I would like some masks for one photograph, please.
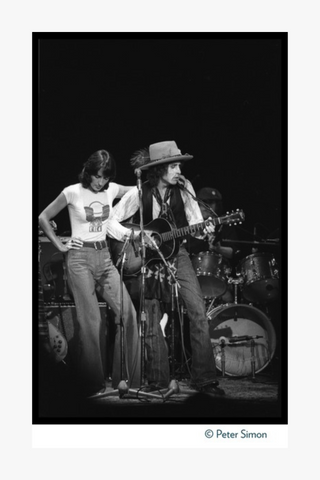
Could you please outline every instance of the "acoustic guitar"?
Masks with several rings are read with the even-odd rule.
[[[146,235],[146,255],[145,264],[155,261],[159,261],[160,257],[156,248],[152,247],[152,242],[148,243],[148,236],[154,241],[166,260],[167,260],[178,253],[180,242],[186,235],[196,233],[207,226],[207,224],[219,225],[228,224],[230,225],[242,222],[246,218],[242,209],[237,211],[196,224],[176,229],[166,220],[162,218],[155,219],[149,223],[143,228]],[[123,274],[126,276],[131,276],[139,273],[142,265],[141,250],[141,244],[139,239],[136,239],[127,245],[126,256],[126,261],[123,267]],[[110,239],[110,250],[113,261],[116,265],[122,251],[124,243],[114,239]],[[129,223],[122,224],[127,228],[136,231],[140,231],[140,225]]]

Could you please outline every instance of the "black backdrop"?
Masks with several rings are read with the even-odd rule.
[[[77,176],[86,160],[94,151],[104,148],[112,152],[117,162],[117,183],[132,185],[137,181],[128,159],[134,151],[155,142],[166,140],[175,140],[182,152],[192,154],[195,158],[186,164],[183,172],[197,190],[205,186],[215,187],[222,192],[225,210],[242,208],[247,216],[245,222],[237,228],[239,239],[252,240],[255,226],[258,239],[284,237],[283,223],[286,212],[287,40],[286,34],[144,34],[39,34],[34,34],[34,95],[37,100],[37,108],[34,112],[35,153],[38,175],[38,208],[39,212],[60,193],[64,187],[78,181]],[[56,217],[59,235],[71,231],[66,210]]]

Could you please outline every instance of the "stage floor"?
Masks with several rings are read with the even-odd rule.
[[[72,389],[72,385],[60,383],[58,388],[54,389],[44,387],[39,390],[39,404],[35,406],[34,412],[39,421],[34,423],[55,423],[59,421],[63,423],[106,423],[115,424],[124,422],[137,424],[142,423],[163,423],[167,418],[167,423],[220,423],[282,423],[286,423],[285,418],[286,406],[284,402],[285,396],[279,373],[273,364],[263,371],[256,374],[254,379],[249,376],[243,377],[219,376],[220,387],[224,389],[225,395],[221,397],[199,393],[188,386],[189,378],[176,379],[179,391],[165,399],[157,392],[152,392],[161,398],[143,397],[137,389],[121,398],[119,391],[112,388],[110,383],[106,390],[107,395],[103,395],[92,399],[81,399]]]

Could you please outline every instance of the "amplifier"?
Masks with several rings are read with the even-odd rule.
[[[57,249],[47,237],[39,237],[41,250],[40,253],[40,267],[41,279],[43,287],[44,300],[47,302],[71,301],[73,300],[71,292],[68,287],[64,254]]]

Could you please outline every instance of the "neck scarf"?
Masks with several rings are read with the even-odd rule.
[[[152,193],[155,198],[160,206],[160,212],[159,217],[163,218],[170,222],[173,226],[176,226],[173,214],[170,206],[168,202],[171,197],[173,192],[171,188],[167,187],[165,193],[163,201],[157,186],[152,188]]]

